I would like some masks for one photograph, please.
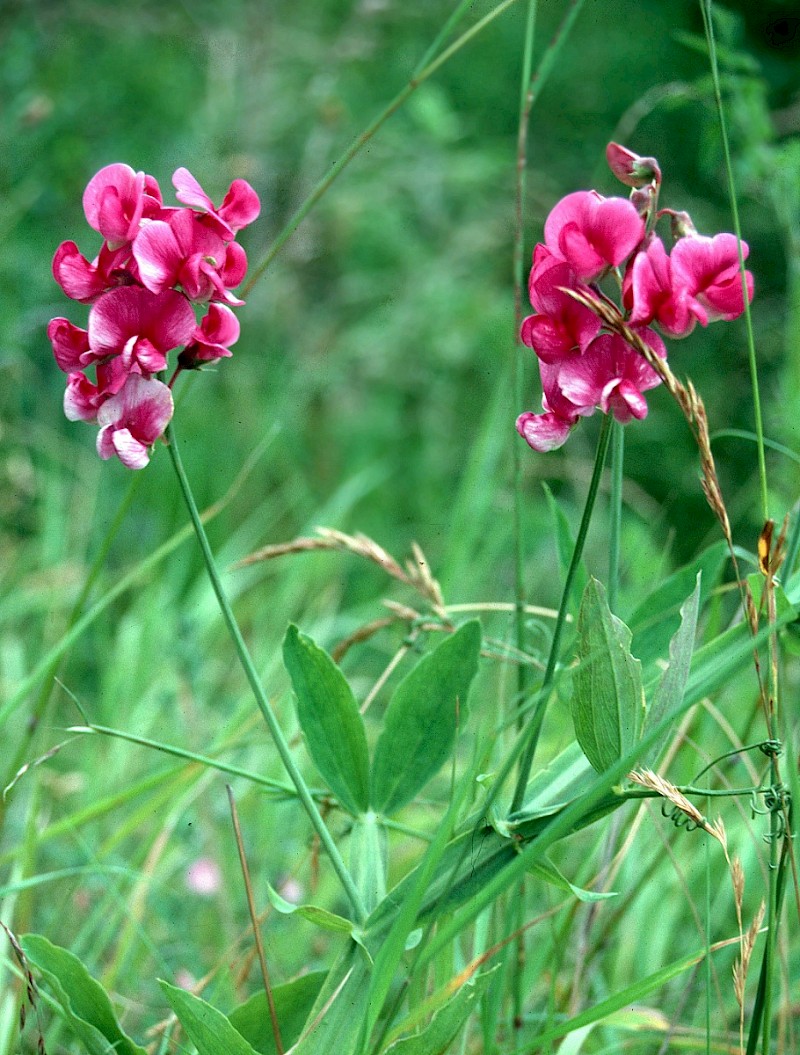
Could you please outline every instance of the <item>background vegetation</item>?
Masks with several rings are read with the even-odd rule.
[[[332,187],[249,294],[234,358],[188,383],[176,418],[190,477],[201,507],[217,501],[250,468],[208,531],[224,568],[260,546],[308,533],[318,524],[368,534],[400,558],[418,541],[451,604],[513,599],[511,454],[516,413],[539,406],[539,386],[531,355],[527,404],[514,406],[510,373],[515,337],[512,264],[516,143],[524,4],[515,4],[412,95]],[[233,177],[245,176],[262,196],[262,218],[241,237],[254,265],[319,178],[408,79],[451,6],[376,0],[231,0],[227,3],[0,3],[0,385],[1,707],[60,638],[122,502],[136,489],[85,604],[92,604],[183,527],[187,519],[164,451],[140,477],[95,457],[92,430],[62,418],[62,383],[44,332],[48,319],[68,310],[49,268],[57,244],[73,238],[90,258],[100,242],[82,218],[81,193],[92,172],[115,160],[156,175],[166,195],[172,170],[185,164],[217,201]],[[166,1012],[154,979],[218,970],[206,996],[226,1008],[251,992],[245,905],[221,776],[122,741],[65,734],[80,718],[73,695],[94,721],[210,755],[277,777],[281,769],[249,700],[192,542],[187,540],[125,590],[75,643],[62,665],[4,716],[3,775],[69,739],[57,755],[23,776],[0,806],[0,916],[18,931],[37,930],[78,953],[125,1002],[127,1024],[139,1036]],[[684,0],[587,0],[564,54],[532,113],[525,225],[527,256],[554,201],[575,188],[620,192],[602,159],[612,137],[662,162],[662,204],[689,210],[701,232],[731,229],[699,9]],[[774,31],[792,5],[740,2],[718,10],[722,66],[745,236],[757,285],[753,313],[769,437],[796,448],[800,363],[800,100],[797,77],[800,39]],[[553,963],[542,1005],[592,1001],[702,943],[698,885],[706,865],[700,842],[670,828],[655,812],[643,822],[615,881],[625,902],[559,916],[533,955]],[[381,597],[411,598],[357,557],[323,552],[227,572],[226,582],[286,729],[294,722],[279,646],[290,619],[328,648],[383,611]],[[630,613],[655,579],[697,554],[717,533],[698,484],[696,452],[674,405],[656,390],[647,422],[627,429],[621,616]],[[545,479],[575,525],[590,473],[598,422],[592,418],[558,454],[524,453],[525,574],[531,603],[554,605],[560,590]],[[297,807],[237,783],[259,906],[267,888],[292,878],[322,904],[334,894]],[[701,390],[714,428],[753,428],[742,321],[673,343],[670,363]],[[715,446],[738,541],[752,551],[759,531],[753,444],[727,436]],[[684,779],[753,730],[723,699],[697,717],[672,779]],[[302,944],[294,922],[272,916],[264,929],[275,980],[330,963],[331,942],[310,928]],[[561,850],[570,879],[587,882],[631,830],[632,815]],[[403,639],[396,628],[347,653],[342,666],[361,699]],[[665,988],[656,1006],[691,1039],[704,1020],[693,1007],[694,975]],[[770,455],[775,514],[780,517],[798,498],[796,463]],[[208,899],[186,892],[185,869],[207,855],[222,868],[223,888]],[[502,670],[486,674],[473,737],[492,727],[491,701],[509,695]],[[536,48],[541,52],[564,14],[563,3],[541,2]],[[10,991],[0,1006],[0,1051],[12,1051],[16,1006]],[[587,564],[602,576],[607,566],[601,517],[590,538]],[[712,926],[732,934],[730,893],[723,889],[709,910]],[[512,640],[510,617],[489,616],[484,629],[499,640]],[[555,720],[545,730],[552,750],[572,738]],[[75,1050],[54,1028],[47,1051]],[[758,833],[740,850],[755,870]],[[538,890],[539,912],[556,896]],[[658,1051],[652,1038],[631,1051]]]

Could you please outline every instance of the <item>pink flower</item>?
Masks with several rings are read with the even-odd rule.
[[[131,374],[120,391],[102,403],[97,414],[97,421],[101,427],[97,439],[97,450],[100,457],[106,460],[116,455],[125,466],[131,469],[141,469],[149,463],[150,448],[163,433],[172,417],[173,402],[170,390],[166,385],[155,379],[148,380],[136,374]]]
[[[54,256],[52,268],[54,278],[69,298],[85,303],[92,302],[104,292],[117,285],[132,281],[124,267],[130,257],[129,247],[112,250],[104,243],[97,258],[90,264],[80,252],[73,241],[65,241],[58,248]]]
[[[529,291],[532,304],[539,314],[527,317],[522,324],[520,337],[523,343],[531,347],[543,362],[553,363],[584,350],[600,330],[601,322],[593,312],[573,299],[562,290],[579,288],[574,272],[569,265],[553,255],[543,246],[537,246],[529,282]]]
[[[671,253],[673,286],[684,291],[688,298],[689,311],[704,327],[710,322],[722,319],[731,321],[744,312],[744,299],[740,272],[737,240],[734,234],[723,233],[712,237],[689,235],[678,240]],[[752,300],[754,284],[752,274],[746,270],[745,275],[748,302]],[[747,258],[750,248],[742,241],[742,255]]]
[[[102,360],[110,356],[120,356],[127,372],[135,371],[146,375],[166,369],[166,353],[189,339],[195,327],[195,316],[185,297],[172,289],[156,294],[136,286],[126,286],[108,292],[94,304],[89,314],[88,337],[93,359]]]
[[[656,321],[664,332],[671,336],[678,338],[686,336],[695,328],[695,318],[690,314],[688,290],[684,287],[673,282],[671,261],[659,237],[651,236],[645,249],[634,256],[627,269],[623,286],[623,303],[631,312],[629,319],[630,325],[639,326]]]
[[[545,453],[563,446],[575,422],[561,418],[553,412],[547,412],[541,415],[536,415],[531,412],[526,412],[518,416],[516,423],[516,429],[532,449]]]
[[[642,393],[660,384],[659,376],[640,354],[617,334],[601,334],[592,343],[586,353],[579,358],[565,362],[559,371],[558,384],[563,396],[575,405],[599,407],[604,413],[612,412],[619,422],[627,422],[633,417],[641,419],[647,415],[647,405]],[[654,331],[645,329],[640,334],[660,357],[665,357],[666,353],[663,343]]]
[[[233,305],[243,304],[228,291],[243,279],[247,266],[245,251],[236,243],[226,244],[220,236],[203,223],[203,218],[189,209],[174,210],[167,220],[155,220],[145,225],[132,245],[140,282],[152,292],[158,293],[179,284],[187,297],[192,301],[224,300]]]
[[[606,160],[613,174],[625,185],[634,188],[641,188],[652,182],[658,186],[661,182],[661,170],[655,158],[649,157],[642,157],[617,143],[610,142],[606,149]]]
[[[60,317],[50,320],[47,329],[47,334],[52,346],[55,359],[60,369],[67,373],[79,370],[87,363],[83,355],[89,351],[88,331],[73,325],[67,318]]]
[[[208,312],[195,329],[189,342],[179,356],[179,363],[183,368],[190,369],[203,363],[231,356],[230,346],[238,340],[241,326],[230,308],[218,303],[210,303]]]
[[[162,203],[160,190],[154,178],[142,172],[137,173],[126,164],[116,163],[106,166],[96,173],[87,186],[83,198],[84,211],[89,225],[104,236],[112,249],[133,240],[143,218],[155,215]]]
[[[221,206],[218,210],[198,182],[185,167],[176,169],[172,179],[178,200],[191,207],[205,212],[212,221],[214,229],[227,241],[232,239],[237,232],[254,221],[260,213],[260,200],[253,188],[244,179],[237,179],[232,182]]]
[[[209,896],[217,892],[221,888],[222,876],[219,866],[216,861],[208,857],[201,857],[193,862],[185,872],[185,882],[188,890],[201,896]]]
[[[98,410],[107,397],[102,391],[100,387],[89,380],[83,372],[69,372],[63,403],[65,416],[69,420],[74,421],[79,420],[92,422],[96,420]]]
[[[644,236],[645,224],[632,203],[623,198],[604,198],[595,191],[578,191],[564,197],[553,209],[545,222],[544,233],[547,246],[569,263],[580,281],[590,282],[600,277],[610,266],[617,267],[632,253]]]

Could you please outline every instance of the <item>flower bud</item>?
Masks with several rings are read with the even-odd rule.
[[[649,157],[641,157],[621,145],[611,142],[606,149],[606,156],[607,162],[612,172],[621,182],[630,187],[637,188],[643,187],[650,183],[660,186],[661,180],[661,171],[656,159]]]

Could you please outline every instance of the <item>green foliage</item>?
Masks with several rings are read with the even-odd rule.
[[[284,1050],[288,1050],[300,1037],[304,1024],[325,980],[327,972],[313,971],[273,988],[272,995],[282,1043]],[[277,1051],[266,994],[260,990],[228,1015],[228,1020],[242,1037],[261,1055],[277,1055]]]
[[[255,1055],[255,1050],[234,1027],[228,1018],[209,1004],[195,995],[161,980],[161,988],[178,1020],[200,1055]]]
[[[20,944],[28,961],[46,980],[72,1029],[89,1055],[107,1055],[111,1049],[123,1055],[145,1055],[145,1049],[136,1044],[120,1028],[109,998],[102,986],[92,977],[78,957],[68,950],[55,945],[41,935],[29,934],[21,937]]]
[[[348,683],[332,659],[309,638],[299,633],[295,626],[289,626],[283,645],[284,661],[291,678],[297,701],[298,716],[310,753],[323,777],[344,808],[355,815],[368,809],[369,787],[369,765],[366,736],[362,719]]]
[[[571,706],[577,740],[593,767],[601,774],[629,751],[638,740],[644,715],[644,700],[640,662],[632,656],[630,650],[631,632],[625,624],[610,612],[602,584],[592,577],[584,592],[578,620],[578,667],[573,677],[574,689]]]
[[[477,668],[481,639],[480,623],[471,620],[443,641],[410,672],[395,690],[384,717],[383,728],[375,748],[372,771],[371,800],[374,810],[391,815],[408,803],[439,770],[451,753],[457,734],[466,725],[468,691]]]

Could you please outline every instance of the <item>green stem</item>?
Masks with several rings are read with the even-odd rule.
[[[609,530],[609,566],[607,595],[609,607],[612,612],[616,611],[619,585],[619,571],[621,544],[622,506],[622,495],[624,475],[624,426],[615,420],[612,425],[611,458],[611,496]]]
[[[582,556],[584,546],[597,496],[611,433],[611,417],[605,414],[599,437],[594,468],[579,530],[565,582],[543,681],[538,693],[536,702],[527,733],[528,741],[520,762],[517,783],[511,807],[512,813],[518,810],[522,804],[537,746],[549,693],[559,656],[561,638],[566,619],[573,584]]]
[[[769,519],[769,511],[763,426],[754,337],[749,301],[746,295],[745,271],[740,222],[726,123],[722,99],[711,9],[711,0],[700,0],[700,4],[708,47],[711,73],[720,128],[720,132],[730,201],[733,225],[737,240],[740,273],[743,291],[744,315],[748,348],[748,356],[753,397],[754,420],[757,442],[762,521]]]
[[[316,806],[312,794],[295,762],[290,749],[266,695],[220,579],[215,560],[180,457],[173,425],[169,424],[166,434],[169,451],[203,556],[210,581],[243,670],[286,770],[313,826],[327,852],[336,873],[359,921],[364,922],[367,914],[354,882]]]

